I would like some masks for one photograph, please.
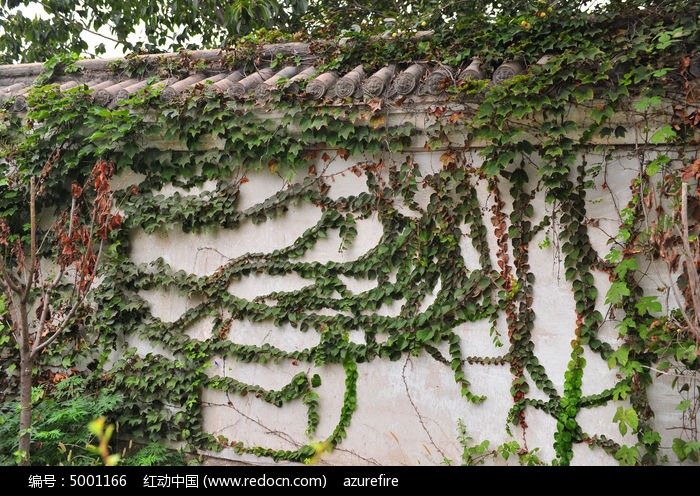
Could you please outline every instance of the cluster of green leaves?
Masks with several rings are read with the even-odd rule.
[[[393,127],[388,136],[383,122],[373,122],[367,112],[361,112],[357,109],[315,107],[304,109],[298,105],[281,102],[277,105],[282,114],[279,118],[261,118],[260,114],[253,112],[253,103],[242,104],[229,99],[222,93],[209,92],[205,91],[203,95],[192,93],[176,106],[164,110],[158,115],[166,139],[178,140],[191,151],[211,146],[212,140],[222,140],[224,145],[217,150],[216,161],[202,164],[202,174],[210,178],[223,172],[222,166],[234,170],[259,171],[266,168],[275,173],[279,171],[289,180],[304,166],[308,166],[313,155],[314,148],[328,147],[341,149],[341,153],[348,155],[373,154],[386,149],[396,150],[408,144],[413,128],[407,124]]]
[[[3,389],[0,395],[0,400],[4,401],[7,394],[10,399],[14,399],[11,392],[17,390],[18,386],[18,377],[13,373],[18,365],[14,360],[14,358],[18,352],[17,345],[12,336],[12,329],[11,322],[6,317],[8,311],[7,300],[4,294],[0,296],[0,366],[4,375],[7,379],[2,383]]]
[[[59,465],[63,464],[82,465],[94,465],[99,463],[99,457],[89,452],[86,447],[94,440],[87,427],[88,423],[99,416],[108,415],[117,410],[122,399],[121,393],[103,391],[99,383],[79,376],[71,376],[54,384],[47,382],[35,387],[33,392],[34,420],[32,426],[32,437],[35,448],[32,454],[32,462],[41,465]],[[0,464],[5,465],[14,465],[17,461],[14,454],[17,450],[17,434],[19,427],[19,404],[15,401],[6,401],[0,408]]]
[[[474,440],[468,433],[462,419],[458,419],[458,440],[462,448],[461,461],[463,466],[472,466],[483,465],[490,459],[496,459],[501,458],[506,462],[512,458],[517,458],[520,465],[527,466],[539,466],[546,465],[538,456],[539,447],[532,450],[523,449],[517,441],[506,442],[492,449],[490,441],[485,440],[478,444],[474,444]],[[451,466],[451,460],[447,459],[443,462]]]
[[[183,450],[174,450],[161,443],[153,442],[127,453],[120,460],[120,465],[133,466],[181,466],[191,462],[185,458]]]
[[[33,390],[34,420],[32,426],[32,437],[35,447],[32,456],[32,463],[38,465],[101,465],[100,453],[91,448],[96,439],[89,427],[92,421],[106,415],[113,417],[119,410],[123,398],[122,393],[106,390],[103,383],[93,378],[77,375],[65,378],[60,375],[55,385],[52,380],[43,382]],[[133,447],[117,432],[112,441],[115,450],[121,449],[121,445],[126,445],[120,458],[120,464],[137,466],[184,465],[184,453],[167,447],[162,443],[153,442],[141,447]],[[0,408],[0,463],[5,466],[17,464],[17,431],[19,424],[19,403],[7,400]]]
[[[159,0],[138,1],[86,0],[71,2],[52,0],[3,0],[0,4],[0,22],[3,26],[3,36],[0,42],[0,62],[7,63],[18,61],[42,61],[51,58],[53,54],[71,52],[92,55],[105,54],[106,44],[119,46],[125,50],[159,52],[169,48],[217,48],[231,43],[231,39],[265,28],[278,28],[292,32],[300,27],[300,18],[307,9],[308,2],[304,0],[290,0],[232,1],[223,6],[213,0],[177,1],[164,2]],[[90,47],[83,37],[86,32],[91,33],[104,42]],[[36,15],[41,9],[47,15]]]
[[[616,309],[624,311],[624,317],[616,326],[623,343],[608,359],[610,367],[617,367],[625,378],[614,389],[614,396],[628,398],[634,409],[618,409],[614,419],[623,434],[629,429],[637,432],[638,443],[632,446],[620,445],[614,447],[614,455],[621,463],[656,462],[655,454],[661,441],[659,434],[653,430],[653,414],[648,407],[646,387],[654,382],[655,376],[662,374],[671,374],[673,388],[677,388],[681,400],[675,409],[679,412],[679,436],[673,439],[672,449],[680,461],[695,461],[698,457],[698,443],[695,434],[697,404],[696,387],[685,378],[696,376],[699,366],[697,337],[691,330],[695,311],[689,293],[688,262],[681,263],[679,276],[674,275],[676,289],[671,290],[679,308],[665,310],[658,295],[645,292],[642,285],[645,275],[640,266],[641,254],[665,262],[672,273],[677,270],[677,251],[686,242],[693,246],[697,243],[697,223],[691,223],[690,232],[685,235],[679,225],[680,209],[685,208],[680,201],[682,184],[692,180],[695,163],[684,168],[683,153],[673,159],[668,154],[659,153],[645,164],[644,172],[632,184],[632,197],[622,212],[622,225],[616,239],[618,247],[612,249],[605,259],[612,267],[612,283],[605,300]],[[645,205],[649,198],[657,198],[660,206],[652,213],[647,211]],[[682,120],[675,128],[681,130],[684,124]],[[686,215],[693,216],[692,208],[688,208]],[[687,201],[694,202],[696,197],[689,196]],[[648,140],[656,142],[655,134]],[[676,138],[675,130],[670,139]],[[679,291],[685,295],[679,298]]]

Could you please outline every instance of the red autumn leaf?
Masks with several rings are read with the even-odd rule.
[[[695,160],[692,164],[687,167],[683,169],[683,173],[681,179],[684,181],[695,178],[700,178],[700,158]]]
[[[381,109],[383,102],[382,98],[376,97],[371,99],[366,102],[369,107],[372,114],[376,113],[377,111]]]
[[[700,221],[700,199],[690,195],[687,199],[688,209],[688,217],[692,218],[696,223]]]
[[[329,154],[325,152],[324,152],[321,158],[324,162],[327,162],[331,160],[331,158]]]
[[[240,183],[243,184],[249,182],[249,178],[248,178],[245,176],[240,179]]]
[[[102,180],[100,185],[97,189],[98,193],[103,194],[109,193],[110,187],[109,181],[107,176],[102,176]]]
[[[111,217],[109,224],[109,231],[112,231],[118,228],[122,225],[123,221],[123,217],[118,213],[117,213]]]
[[[441,107],[436,107],[428,111],[433,114],[436,118],[440,118],[445,112],[447,107],[443,106]]]
[[[63,380],[67,379],[68,376],[57,372],[57,373],[54,374],[52,378],[52,382],[55,384],[63,381]]]
[[[74,182],[71,186],[72,192],[72,196],[74,199],[78,199],[82,194],[83,192],[83,188],[79,185],[75,183]]]
[[[455,162],[455,156],[454,152],[450,151],[447,151],[442,154],[439,159],[443,164],[447,165]]]
[[[465,115],[461,112],[454,112],[454,113],[450,115],[448,121],[453,124],[459,121]]]
[[[95,206],[96,210],[103,215],[110,210],[111,206],[111,201],[109,197],[101,196],[96,199]]]
[[[103,160],[99,160],[95,165],[93,172],[98,175],[105,175],[109,174],[110,170],[109,164],[105,161]]]
[[[6,221],[5,218],[0,218],[0,244],[7,245],[9,241],[8,239],[11,234],[11,232],[9,226]]]
[[[344,160],[346,160],[348,159],[350,155],[349,151],[343,148],[339,148],[337,152],[340,157]]]

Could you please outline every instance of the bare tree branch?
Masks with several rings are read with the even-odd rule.
[[[7,287],[14,292],[18,293],[22,293],[23,291],[22,287],[23,283],[19,280],[15,274],[8,270],[5,264],[4,260],[0,259],[0,274],[1,276],[0,281]]]

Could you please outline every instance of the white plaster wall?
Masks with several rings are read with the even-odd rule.
[[[513,436],[507,434],[506,416],[513,403],[510,391],[512,376],[507,365],[465,365],[465,373],[474,393],[488,398],[478,406],[465,401],[449,367],[423,353],[393,362],[379,359],[358,366],[358,404],[345,440],[332,452],[322,457],[322,464],[436,465],[448,460],[459,465],[462,448],[458,441],[458,420],[462,420],[475,445],[489,439],[492,447],[516,439],[549,463],[554,456],[553,440],[557,420],[532,406],[526,409],[527,430],[510,426]],[[320,209],[304,203],[281,216],[257,225],[247,222],[236,229],[189,235],[176,226],[148,235],[140,231],[133,235],[133,261],[143,264],[161,257],[175,269],[201,276],[212,274],[221,264],[249,252],[268,252],[288,246],[322,217]],[[558,391],[562,392],[575,326],[575,308],[571,285],[566,280],[556,238],[549,247],[539,248],[547,233],[541,232],[529,246],[530,262],[536,277],[532,309],[536,315],[532,336],[535,352]],[[205,430],[251,446],[259,445],[275,449],[295,449],[311,441],[305,436],[306,408],[299,400],[278,408],[250,395],[242,397],[209,390],[203,392]],[[325,440],[338,422],[345,389],[345,375],[341,365],[317,366],[289,362],[250,364],[214,357],[208,373],[279,390],[301,371],[322,376],[322,385],[316,390],[320,397],[320,424],[314,440]],[[629,183],[639,171],[634,159],[623,153],[594,178],[596,186],[587,196],[588,218],[598,220],[598,227],[589,227],[590,236],[601,257],[609,250],[608,240],[619,228],[618,210],[629,200]],[[290,326],[275,329],[274,324],[235,320],[228,339],[241,344],[268,344],[289,351],[305,349],[317,345],[320,337],[314,329],[304,333]],[[383,232],[375,215],[357,222],[358,235],[352,245],[341,252],[338,234],[331,232],[301,259],[307,261],[351,261],[378,243]],[[488,321],[467,322],[454,329],[461,339],[463,356],[500,357],[507,352],[507,327],[502,316],[496,326],[504,346],[496,347]],[[254,274],[232,283],[228,291],[249,301],[276,291],[294,291],[314,282],[295,275],[273,276]],[[346,170],[356,162],[334,158],[324,173],[329,176],[331,198],[367,192],[366,179]],[[618,404],[583,410],[577,418],[586,433],[604,435],[621,442],[635,443],[629,435],[623,439],[612,419]],[[140,293],[149,303],[154,316],[171,323],[197,302],[187,296],[159,290]],[[279,177],[263,173],[251,176],[241,189],[241,210],[261,202],[285,186]],[[614,385],[616,373],[597,355],[587,350],[583,394],[597,394]],[[671,428],[674,417],[669,384],[655,385],[651,399],[661,426]],[[488,227],[492,261],[495,265],[496,242],[490,226],[492,196],[483,180],[476,185],[484,223]],[[577,445],[573,462],[579,465],[616,464],[603,450]],[[414,155],[424,174],[440,170],[439,152],[419,152]],[[468,269],[479,269],[479,258],[463,225],[462,253]],[[605,273],[594,273],[599,289],[597,309],[607,316],[604,300],[609,282]],[[377,282],[340,277],[352,293],[359,293],[375,287]],[[194,339],[206,339],[211,329],[211,319],[190,327],[186,333]],[[534,225],[552,211],[540,193],[535,200]],[[601,329],[601,338],[614,346],[619,344],[613,322],[606,322]],[[225,450],[216,456],[258,463],[271,461]],[[377,311],[379,315],[398,315],[404,302],[400,300]],[[364,343],[363,330],[348,330],[352,342]],[[432,190],[419,190],[418,201],[425,208]],[[530,398],[547,399],[531,382]],[[512,209],[506,187],[501,187],[507,213]],[[140,344],[140,352],[163,352],[151,345]],[[399,204],[398,211],[407,216],[420,215]],[[424,309],[433,301],[431,296],[423,304]],[[469,160],[479,165],[476,153]],[[589,163],[601,158],[588,156]]]

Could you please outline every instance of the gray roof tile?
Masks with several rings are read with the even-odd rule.
[[[448,88],[466,79],[491,79],[491,84],[496,84],[528,70],[522,59],[506,61],[489,76],[476,57],[467,67],[451,67],[423,62],[408,64],[390,64],[367,75],[361,65],[343,74],[332,71],[319,74],[309,45],[303,42],[264,46],[256,60],[267,61],[275,60],[278,54],[294,56],[299,64],[272,68],[264,63],[253,72],[225,69],[230,59],[238,54],[228,51],[210,50],[160,55],[147,55],[134,57],[148,66],[157,67],[159,61],[182,57],[204,63],[191,65],[198,68],[195,73],[180,78],[163,77],[158,84],[163,85],[162,100],[169,101],[203,83],[214,91],[219,91],[231,98],[254,98],[263,105],[281,82],[287,92],[295,92],[310,100],[361,99],[366,97],[431,99],[442,98]],[[110,64],[121,59],[98,59],[77,61],[82,71],[58,77],[56,81],[62,91],[84,84],[94,91],[93,96],[96,103],[112,107],[147,86],[154,74],[150,73],[139,77],[129,77],[113,69]],[[43,64],[0,65],[0,103],[15,99],[13,109],[18,112],[27,109],[24,97],[36,78],[43,70]],[[700,54],[692,58],[689,74],[700,79]],[[537,64],[543,64],[549,56],[545,55]]]

